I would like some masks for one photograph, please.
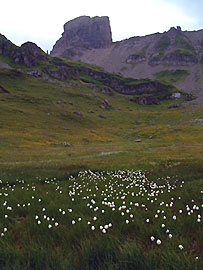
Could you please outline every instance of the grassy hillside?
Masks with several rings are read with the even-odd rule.
[[[182,100],[165,100],[159,105],[143,106],[129,101],[126,96],[113,92],[113,95],[104,94],[99,87],[94,87],[76,77],[62,81],[51,78],[47,79],[36,78],[21,71],[10,69],[0,69],[0,86],[7,91],[0,90],[0,200],[2,217],[0,223],[0,269],[202,269],[202,235],[201,218],[202,204],[201,191],[203,175],[203,155],[202,108],[168,108],[172,103],[178,105]],[[157,220],[155,216],[157,210],[164,211],[168,221],[162,221],[162,213]],[[82,63],[72,61],[72,65],[82,65]],[[127,206],[121,212],[118,207]],[[111,209],[115,203],[115,211]],[[183,209],[183,215],[178,211]],[[174,216],[178,217],[176,222]]]
[[[52,168],[64,167],[64,172],[70,166],[81,166],[95,168],[106,168],[110,163],[112,167],[122,166],[122,168],[133,168],[135,164],[131,157],[136,157],[137,169],[138,167],[170,160],[201,159],[202,126],[198,120],[202,115],[201,108],[197,109],[186,108],[168,109],[171,101],[163,101],[161,105],[145,106],[136,104],[128,100],[123,96],[115,93],[112,97],[89,88],[87,84],[77,80],[70,81],[65,84],[59,81],[51,82],[33,77],[14,70],[0,69],[0,83],[9,93],[0,92],[1,98],[1,127],[1,167],[6,170],[19,169],[23,172],[27,168],[31,167]],[[119,152],[119,153],[97,158],[98,153],[106,152]],[[105,109],[101,108],[105,98],[111,105]],[[68,142],[72,146],[63,147],[62,142]],[[142,139],[141,143],[135,143],[136,139]],[[124,164],[119,162],[125,155]],[[90,154],[91,158],[84,158]],[[181,101],[172,101],[176,103]]]

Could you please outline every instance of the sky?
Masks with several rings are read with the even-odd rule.
[[[111,27],[113,41],[117,41],[135,36],[142,36],[154,33],[168,31],[173,26],[181,26],[182,30],[196,30],[203,29],[203,0],[99,0],[47,0],[1,0],[0,33],[4,35],[15,44],[19,46],[25,42],[29,41],[34,42],[45,51],[52,49],[56,41],[60,38],[63,31],[63,25],[68,21],[80,16],[86,15],[91,17],[98,16],[109,16]]]

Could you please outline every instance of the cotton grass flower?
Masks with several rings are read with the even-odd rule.
[[[156,237],[152,236],[150,238],[152,242],[156,239],[154,238]]]
[[[181,244],[178,246],[180,250],[183,250],[184,248]]]
[[[158,244],[156,245],[161,245],[161,243],[162,243],[160,239],[157,239],[156,243]]]

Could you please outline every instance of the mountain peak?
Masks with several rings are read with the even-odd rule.
[[[51,55],[56,56],[65,54],[67,56],[74,52],[75,47],[83,49],[92,49],[107,48],[112,45],[112,37],[109,19],[107,16],[98,17],[100,16],[92,17],[86,16],[82,16],[68,22],[64,24],[64,32],[61,37],[56,43],[52,50]]]

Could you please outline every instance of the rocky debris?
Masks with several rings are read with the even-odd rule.
[[[110,96],[113,96],[114,95],[113,91],[109,88],[107,87],[103,87],[105,88],[102,88],[101,92],[104,94],[106,94]]]
[[[71,105],[75,104],[71,101],[69,101],[69,104]]]
[[[168,106],[168,109],[179,108],[182,106],[179,104],[172,104]]]
[[[0,62],[0,68],[12,69],[12,67],[8,65],[8,64],[1,61]]]
[[[146,57],[143,55],[134,54],[134,55],[127,56],[129,57],[126,59],[126,63],[129,64],[134,64],[142,62],[146,60]]]
[[[100,114],[100,115],[97,116],[104,119],[106,118],[104,115]]]
[[[93,130],[91,130],[91,133],[95,134],[96,132]]]
[[[65,147],[71,147],[71,144],[66,141],[65,141],[61,143],[63,144],[62,145]]]
[[[182,96],[180,92],[175,92],[171,95],[171,99],[180,99]]]
[[[154,136],[149,136],[149,139],[152,139],[153,137]]]
[[[92,113],[90,114],[95,113],[95,112],[91,110],[87,112],[90,113]]]
[[[64,142],[56,143],[52,143],[55,145],[61,145],[65,147],[71,147],[72,146],[69,142],[65,141]]]
[[[56,103],[59,104],[66,104],[68,102],[61,100],[57,100]]]
[[[183,99],[187,101],[191,101],[196,99],[196,97],[191,94],[179,92],[175,92],[173,93],[167,98],[172,99],[178,100],[179,99]]]
[[[142,140],[140,139],[136,139],[135,142],[142,142]]]
[[[38,77],[42,78],[43,77],[43,73],[41,71],[37,70],[32,70],[34,71],[30,71],[26,73],[31,76]]]
[[[0,91],[1,89],[3,93],[10,93],[10,92],[0,85]]]
[[[99,106],[103,109],[109,109],[113,107],[111,105],[107,99],[104,99],[102,102],[101,106]]]
[[[200,125],[203,125],[203,117],[201,117],[199,118],[194,120],[194,122]]]
[[[82,16],[67,22],[64,26],[64,31],[61,38],[55,44],[51,53],[52,56],[64,56],[69,57],[73,56],[78,55],[80,56],[83,52],[83,50],[92,49],[107,48],[112,45],[112,37],[109,19],[107,16],[99,17],[94,17],[92,18],[88,16]]]
[[[196,96],[195,96],[191,94],[184,94],[184,97],[186,101],[191,101],[196,99]]]
[[[94,91],[97,92],[100,90],[94,85],[96,84],[89,84],[88,87]],[[84,80],[83,79],[83,81],[84,81]]]
[[[86,142],[89,142],[89,139],[85,138],[81,139]]]
[[[136,96],[130,99],[130,101],[132,101],[141,105],[156,105],[160,104],[160,102],[156,97],[152,96]]]
[[[84,115],[80,112],[74,112],[75,115],[82,117]]]
[[[60,80],[75,79],[77,78],[77,71],[73,68],[67,65],[62,65],[58,66],[46,66],[43,70],[43,72],[51,76],[52,77]]]

